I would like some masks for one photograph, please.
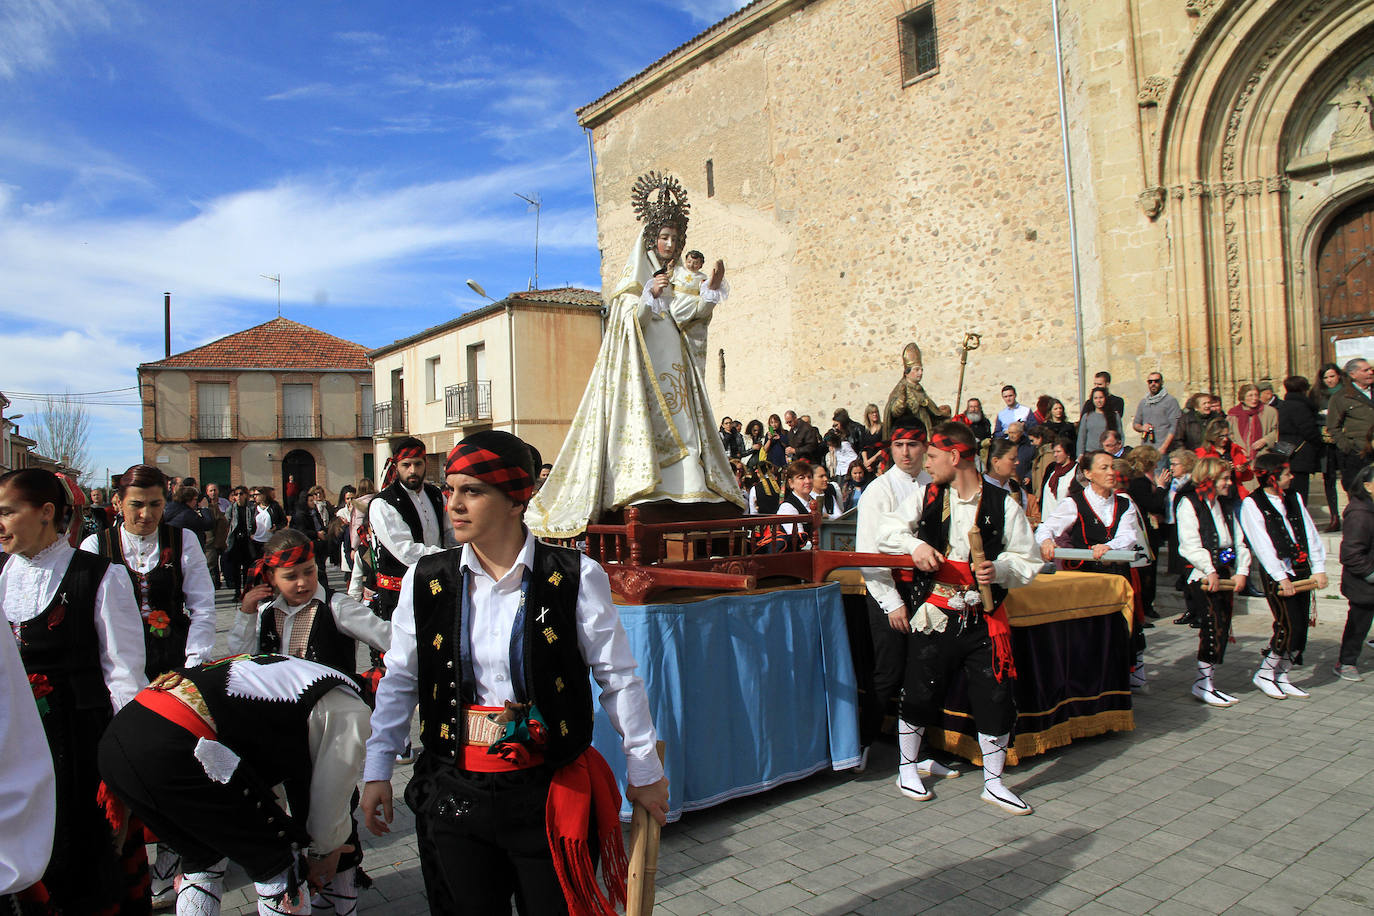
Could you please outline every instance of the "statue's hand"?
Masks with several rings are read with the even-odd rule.
[[[720,285],[724,278],[725,272],[725,266],[722,260],[717,260],[713,268],[708,284],[709,288],[714,290],[719,289]]]

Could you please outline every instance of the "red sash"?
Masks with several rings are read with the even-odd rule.
[[[993,669],[995,678],[1000,682],[1005,676],[1017,677],[1012,650],[1009,619],[1002,604],[993,609],[983,611],[993,646]],[[945,560],[936,574],[936,583],[967,589],[978,588],[970,563],[957,561]],[[932,593],[925,599],[928,603],[950,611],[949,598]]]

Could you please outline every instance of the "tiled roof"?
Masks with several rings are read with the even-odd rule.
[[[371,372],[371,365],[366,347],[284,318],[278,317],[260,325],[219,339],[203,346],[139,366],[143,368],[275,369]]]
[[[510,293],[509,299],[576,305],[601,306],[602,302],[600,294],[592,290],[574,287],[559,288],[527,291]]]
[[[437,334],[473,323],[505,309],[508,304],[513,308],[521,303],[558,305],[600,309],[604,304],[599,293],[593,290],[575,287],[564,287],[514,292],[499,301],[494,301],[443,323],[426,329],[369,352],[369,357],[376,359]]]

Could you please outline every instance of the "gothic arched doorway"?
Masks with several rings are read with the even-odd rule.
[[[286,454],[282,461],[282,503],[288,515],[295,510],[294,500],[309,491],[316,484],[316,465],[314,457],[308,451],[297,449]],[[295,486],[290,486],[293,481]]]
[[[1352,203],[1338,214],[1324,232],[1317,254],[1317,300],[1323,358],[1341,363],[1354,356],[1374,357],[1374,325],[1374,195]]]

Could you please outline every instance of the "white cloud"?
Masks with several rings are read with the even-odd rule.
[[[109,29],[112,19],[107,4],[98,0],[6,0],[0,7],[0,78],[12,79],[22,71],[46,69],[54,64],[54,44],[64,35],[75,35],[78,31]]]
[[[71,218],[61,206],[50,213],[9,211],[0,228],[0,314],[23,322],[39,317],[55,327],[85,327],[146,314],[157,326],[156,305],[161,290],[173,290],[183,321],[223,320],[222,309],[265,296],[261,273],[282,273],[288,299],[308,301],[323,289],[332,305],[374,304],[417,282],[412,260],[437,257],[475,262],[526,245],[530,221],[511,197],[511,189],[538,189],[548,199],[587,183],[579,149],[557,160],[500,169],[460,179],[384,189],[367,180],[291,180],[266,188],[228,194],[200,205],[188,218]],[[542,212],[541,246],[550,251],[594,250],[596,237],[592,213],[551,206]]]

